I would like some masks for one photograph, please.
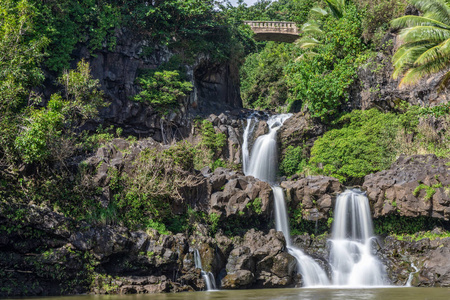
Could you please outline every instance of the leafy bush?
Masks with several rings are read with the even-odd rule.
[[[161,111],[167,111],[167,109],[173,109],[179,107],[179,99],[185,96],[192,91],[193,85],[189,82],[179,80],[179,73],[176,71],[165,71],[161,72],[156,72],[150,77],[142,77],[137,79],[143,90],[139,94],[135,96],[134,101],[147,102],[155,108]]]
[[[286,66],[287,79],[290,89],[290,95],[288,102],[291,110],[297,110],[305,103],[315,117],[320,117],[328,121],[337,115],[342,104],[348,100],[348,88],[353,83],[358,65],[365,60],[363,53],[366,48],[361,39],[361,17],[355,6],[349,3],[341,18],[336,18],[331,15],[326,16],[321,30],[322,34],[312,36],[319,42],[313,52],[309,49],[298,49],[298,58]]]
[[[286,83],[286,77],[284,73],[284,67],[289,60],[289,58],[292,46],[285,43],[279,43],[269,42],[261,52],[252,54],[247,57],[245,62],[241,69],[241,93],[244,105],[250,107],[262,109],[269,108],[276,108],[285,104],[288,96],[288,87]]]
[[[356,178],[361,178],[370,173],[382,170],[388,168],[396,156],[395,140],[399,127],[399,123],[395,114],[389,113],[382,113],[375,109],[364,111],[354,111],[341,117],[337,122],[343,128],[330,130],[317,140],[311,150],[311,157],[310,162],[318,173],[333,176],[344,182]]]
[[[289,146],[286,150],[286,152],[280,164],[279,168],[281,175],[290,176],[296,173],[302,173],[304,168],[308,165],[309,156],[305,147],[298,146],[298,147]]]

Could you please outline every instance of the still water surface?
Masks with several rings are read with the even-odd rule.
[[[146,295],[126,295],[118,296],[114,295],[108,296],[78,296],[62,297],[40,298],[31,298],[34,300],[242,300],[247,299],[270,300],[293,300],[297,299],[308,300],[331,299],[362,300],[379,300],[402,299],[409,300],[428,299],[432,300],[437,299],[441,299],[450,300],[450,288],[404,288],[350,289],[338,289],[324,288],[320,289],[306,288],[300,289],[269,289],[249,290],[227,291],[199,292],[168,294]]]

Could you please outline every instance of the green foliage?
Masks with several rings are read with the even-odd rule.
[[[340,129],[334,129],[327,132],[315,142],[311,152],[311,157],[310,162],[318,173],[333,176],[344,182],[353,178],[361,178],[370,173],[382,170],[388,168],[395,158],[396,154],[395,149],[395,144],[391,142],[395,140],[399,126],[395,115],[391,113],[382,113],[374,109],[364,111],[354,111],[341,117],[336,123],[344,126]]]
[[[240,71],[241,81],[241,93],[244,105],[248,107],[263,109],[268,108],[275,108],[284,105],[288,96],[288,87],[286,83],[286,77],[284,73],[284,67],[289,60],[289,58],[292,46],[290,44],[269,42],[263,50],[258,53],[251,54],[247,57],[245,62]]]
[[[302,173],[304,169],[308,164],[309,156],[307,150],[305,146],[299,146],[294,148],[293,146],[289,146],[286,150],[286,152],[280,164],[279,168],[281,175],[286,176],[291,176],[296,173]]]
[[[220,216],[219,215],[215,213],[211,213],[210,215],[209,213],[209,222],[211,226],[211,229],[212,233],[216,233],[219,225]]]
[[[354,5],[349,3],[341,18],[336,18],[328,14],[322,22],[321,34],[311,33],[305,33],[316,39],[320,45],[314,49],[313,56],[310,49],[298,49],[297,59],[286,66],[285,73],[288,74],[287,80],[290,88],[290,95],[288,102],[291,110],[297,110],[305,103],[314,116],[329,120],[337,114],[342,104],[348,100],[347,88],[353,83],[358,65],[367,58],[362,54],[366,48],[361,39],[361,17]]]
[[[436,188],[442,188],[442,183],[440,183],[430,186],[420,183],[415,189],[413,192],[413,194],[415,197],[419,196],[421,190],[425,189],[426,193],[424,200],[427,201],[431,200],[433,196],[436,192]]]
[[[137,80],[143,89],[139,94],[135,96],[134,100],[148,103],[158,110],[167,112],[167,109],[174,109],[178,107],[180,98],[185,96],[192,91],[193,85],[189,82],[179,80],[179,73],[176,71],[165,71],[161,72],[156,72],[150,77],[142,77]]]
[[[262,202],[261,198],[255,198],[254,200],[247,203],[246,207],[253,210],[256,214],[260,215],[262,212]]]
[[[363,29],[362,36],[366,43],[372,41],[375,46],[379,47],[384,37],[390,26],[390,21],[395,18],[399,17],[403,15],[408,4],[406,0],[360,0],[355,2],[362,15],[362,27]]]
[[[53,95],[49,103],[47,109],[32,109],[26,121],[25,127],[17,137],[15,141],[15,145],[25,163],[41,162],[50,158],[52,154],[52,148],[58,147],[57,144],[58,140],[61,136],[62,127],[65,119],[62,111],[63,101],[59,95]]]
[[[65,88],[65,100],[58,94],[53,95],[45,108],[36,109],[31,107],[25,116],[22,129],[15,139],[14,145],[20,156],[25,163],[43,162],[51,158],[56,159],[61,159],[71,154],[69,153],[62,153],[68,149],[61,146],[70,142],[70,136],[75,128],[83,120],[96,117],[99,108],[104,104],[102,97],[102,92],[98,90],[98,80],[93,80],[90,74],[89,64],[82,61],[78,65],[77,70],[72,70],[63,74],[58,80]],[[63,131],[67,136],[62,136]]]
[[[433,231],[422,231],[412,234],[406,234],[398,235],[394,234],[394,235],[397,239],[402,241],[405,240],[414,241],[418,241],[424,239],[428,239],[432,241],[434,240],[448,238],[450,237],[450,233],[449,231],[445,231],[437,233]]]
[[[433,230],[437,226],[441,226],[440,221],[436,219],[421,216],[419,217],[404,217],[396,215],[390,215],[385,217],[379,218],[373,220],[374,226],[374,231],[376,235],[383,235],[394,234],[399,235],[410,234],[414,234],[421,231]]]
[[[441,71],[447,71],[441,83],[443,88],[450,80],[450,73],[448,69],[450,66],[450,53],[449,49],[450,41],[450,3],[445,0],[409,0],[410,3],[419,9],[423,14],[419,16],[403,16],[392,21],[393,28],[403,28],[399,35],[399,39],[403,44],[396,52],[393,57],[393,64],[395,68],[393,75],[394,79],[403,75],[400,85],[416,83],[422,77]]]
[[[74,1],[70,0],[50,1],[45,1],[31,0],[34,2],[39,18],[37,25],[42,36],[46,36],[51,41],[47,49],[48,57],[46,60],[46,64],[50,69],[58,72],[69,67],[69,64],[73,59],[72,53],[78,43],[87,43],[89,51],[94,52],[99,49],[106,48],[112,49],[115,45],[115,40],[114,31],[121,23],[120,7],[112,0],[88,0]]]
[[[211,122],[207,120],[204,120],[200,122],[198,121],[196,125],[198,127],[201,139],[200,143],[197,147],[196,152],[195,165],[197,166],[198,170],[208,164],[212,170],[218,167],[225,167],[225,162],[219,158],[226,144],[227,140],[226,135],[220,132],[216,132]]]

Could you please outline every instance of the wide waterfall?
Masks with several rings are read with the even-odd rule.
[[[387,284],[387,276],[383,265],[372,252],[373,250],[373,245],[376,241],[373,232],[369,203],[367,198],[360,190],[348,190],[338,196],[335,209],[335,217],[332,229],[332,233],[330,257],[330,263],[332,268],[333,284],[337,285],[354,286],[382,286]]]
[[[245,174],[253,176],[259,179],[270,183],[274,192],[276,229],[283,232],[286,240],[288,252],[297,259],[298,272],[302,275],[305,286],[329,285],[329,282],[325,272],[322,269],[312,258],[304,254],[301,250],[294,247],[290,239],[289,220],[287,216],[283,190],[275,184],[278,167],[277,144],[277,131],[291,115],[290,114],[271,116],[267,122],[269,129],[268,134],[258,137],[251,152],[251,156],[247,158],[248,152],[248,140],[255,125],[251,125],[253,119],[249,117],[244,136],[243,150],[244,168]],[[249,161],[247,165],[246,160]]]
[[[205,281],[207,289],[207,291],[213,291],[217,290],[216,284],[214,276],[211,272],[207,272],[203,270],[202,266],[201,259],[199,252],[196,248],[194,251],[194,260],[195,266],[196,268],[201,270],[201,273],[202,277]]]

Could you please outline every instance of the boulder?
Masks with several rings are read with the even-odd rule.
[[[335,204],[336,196],[344,190],[344,186],[336,178],[324,176],[310,176],[294,181],[285,181],[281,182],[280,186],[286,190],[286,200],[289,206],[294,210],[298,208],[302,208],[303,219],[310,221],[314,221],[322,219],[327,219]]]
[[[282,287],[293,286],[296,270],[296,259],[286,252],[286,243],[283,234],[272,229],[267,235],[259,231],[251,230],[245,234],[241,243],[236,243],[228,258],[226,269],[226,275],[221,281],[223,289],[232,289],[262,287]]]

